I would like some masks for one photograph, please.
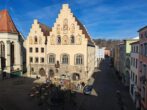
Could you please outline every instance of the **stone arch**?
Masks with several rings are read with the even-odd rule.
[[[44,68],[41,68],[39,71],[40,76],[46,76],[46,72],[45,72]]]
[[[72,80],[76,81],[79,80],[80,80],[80,74],[78,73],[73,73],[72,76]]]
[[[50,77],[54,77],[54,73],[55,74],[53,69],[49,69],[49,74],[48,72],[49,76]]]

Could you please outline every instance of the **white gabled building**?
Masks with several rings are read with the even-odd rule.
[[[74,15],[68,5],[69,4],[64,4],[58,15],[58,17],[51,30],[48,29],[47,26],[42,26],[36,19],[30,30],[30,32],[26,41],[27,55],[27,63],[28,73],[31,74],[43,76],[48,76],[52,79],[62,78],[69,79],[72,81],[81,82],[86,82],[92,75],[93,74],[96,63],[95,59],[95,45],[89,34],[88,34],[86,29],[83,25]]]
[[[16,76],[17,75],[21,74],[23,67],[22,63],[23,61],[23,55],[21,49],[22,51],[23,45],[22,47],[24,39],[23,38],[19,32],[16,27],[7,10],[3,10],[1,11],[0,12],[0,70],[1,72],[6,71],[4,72],[9,73],[8,76],[9,78],[10,73],[13,74],[13,72]]]
[[[97,51],[97,56],[98,60],[103,60],[105,57],[105,48],[107,47],[100,47],[102,48],[99,47]]]

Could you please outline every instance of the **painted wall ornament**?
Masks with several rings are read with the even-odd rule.
[[[42,39],[43,38],[39,37],[39,44],[42,44]]]
[[[33,44],[33,40],[31,36],[29,39],[29,44]]]
[[[78,45],[82,44],[82,37],[83,36],[79,35],[77,37],[77,44],[80,44]]]
[[[57,34],[60,34],[60,24],[57,24]]]
[[[69,20],[65,19],[63,21],[63,32],[65,35],[68,31],[68,21]]]
[[[73,24],[71,24],[71,30],[70,28],[71,33],[74,33],[75,31],[75,25]]]
[[[53,45],[55,44],[55,36],[53,34],[50,39],[50,44]]]
[[[63,37],[63,44],[66,45],[68,44],[68,37],[69,36],[65,35]]]

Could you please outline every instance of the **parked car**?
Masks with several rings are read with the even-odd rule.
[[[92,91],[93,87],[92,85],[88,85],[84,87],[83,92],[85,95],[90,95]]]

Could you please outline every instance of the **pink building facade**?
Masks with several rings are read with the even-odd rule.
[[[139,89],[139,93],[140,99],[141,110],[147,110],[147,85],[146,83],[147,79],[146,81],[147,77],[147,26],[142,28],[138,31],[139,33],[139,38],[140,42],[139,45],[140,49],[139,58],[139,80],[140,78],[139,83],[139,87],[138,85]]]

